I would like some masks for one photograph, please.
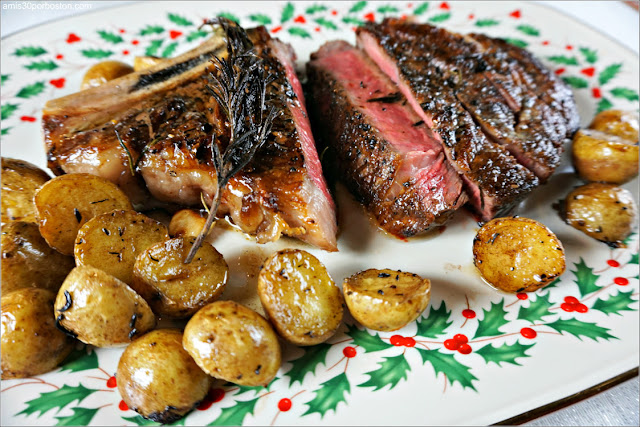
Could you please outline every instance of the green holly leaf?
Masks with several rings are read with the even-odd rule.
[[[164,40],[162,39],[156,39],[158,40],[153,40],[151,41],[149,46],[146,48],[145,53],[148,56],[156,56],[160,47],[162,46]]]
[[[190,33],[186,36],[186,41],[189,42],[193,41],[199,38],[205,37],[209,35],[209,32],[202,30],[197,30]]]
[[[44,71],[50,71],[55,69],[59,66],[54,62],[50,60],[48,61],[36,61],[26,65],[23,67],[29,70]]]
[[[300,27],[292,27],[288,29],[289,34],[300,37],[305,38],[311,38],[311,36],[307,31]]]
[[[639,264],[639,257],[638,259],[639,254],[637,253],[633,253],[628,263],[629,264]]]
[[[2,74],[1,76],[0,74],[0,85],[4,85],[5,82],[9,80],[10,75],[6,74]]]
[[[612,314],[623,315],[619,312],[626,311],[636,311],[636,309],[628,306],[637,301],[632,298],[634,291],[632,290],[627,292],[621,291],[610,296],[607,300],[599,299],[595,302],[591,308],[602,312],[603,313],[608,315]]]
[[[97,31],[97,32],[102,39],[108,42],[113,44],[117,44],[122,42],[125,40],[120,36],[118,35],[108,31],[100,30],[101,31]]]
[[[228,12],[223,12],[218,14],[219,17],[223,17],[235,22],[239,24],[240,22],[240,18],[233,14]]]
[[[350,8],[348,12],[350,13],[354,13],[362,11],[366,6],[367,5],[367,1],[358,1]]]
[[[346,394],[350,394],[350,385],[346,374],[344,372],[322,383],[320,388],[314,391],[315,397],[310,401],[306,403],[308,407],[307,411],[302,416],[314,413],[320,414],[321,419],[328,411],[332,411],[336,412],[338,405],[342,402],[346,402]]]
[[[454,322],[450,320],[451,311],[447,310],[444,299],[437,310],[432,304],[427,317],[422,317],[416,322],[417,326],[417,330],[416,335],[427,338],[435,338],[446,333],[446,329]]]
[[[443,13],[436,15],[433,16],[428,19],[429,22],[433,22],[436,23],[443,22],[447,20],[451,17],[451,14],[447,12],[448,13]]]
[[[16,97],[27,99],[36,96],[40,94],[44,91],[45,87],[44,82],[38,82],[31,84],[24,87],[16,94]]]
[[[597,62],[598,58],[597,51],[586,47],[580,47],[579,50],[582,53],[585,58],[587,62],[592,64]]]
[[[596,282],[599,276],[593,273],[593,269],[587,266],[584,260],[581,257],[579,263],[574,263],[575,270],[570,271],[575,275],[577,284],[582,297],[601,289],[601,287],[596,285]]]
[[[531,36],[539,36],[540,34],[539,30],[529,25],[520,25],[516,27],[516,29],[525,34]]]
[[[173,42],[166,46],[162,52],[160,56],[164,58],[167,58],[171,56],[177,48],[178,44],[177,42]]]
[[[355,345],[362,347],[367,352],[374,352],[384,350],[394,346],[383,341],[380,337],[378,333],[371,334],[366,330],[360,330],[354,325],[347,325],[348,331],[345,333],[352,338]]]
[[[12,127],[6,127],[8,128],[4,128],[0,130],[0,135],[4,136],[9,134],[10,129],[12,129]]]
[[[5,120],[7,119],[18,109],[19,105],[15,104],[3,104],[0,108],[0,118],[1,120]]]
[[[361,26],[365,24],[365,22],[360,19],[353,17],[352,17],[347,16],[342,18],[342,22],[353,25]]]
[[[482,320],[480,320],[474,338],[494,336],[504,333],[498,329],[508,323],[504,316],[508,313],[503,306],[503,300],[501,300],[496,303],[492,303],[489,310],[483,309],[484,316]]]
[[[411,369],[403,354],[392,357],[385,357],[382,362],[379,363],[379,368],[364,374],[370,377],[367,381],[357,385],[360,387],[374,387],[374,391],[380,390],[390,384],[389,390],[394,388],[402,379],[406,380],[408,377],[408,373]]]
[[[338,28],[333,22],[322,17],[314,20],[316,23],[323,27],[328,28],[333,30],[337,30]]]
[[[475,391],[476,390],[472,383],[472,381],[477,379],[470,371],[469,367],[457,361],[453,354],[443,353],[438,350],[428,350],[415,347],[420,353],[424,364],[428,362],[432,365],[437,378],[438,373],[443,373],[451,386],[457,381],[464,388],[470,388]]]
[[[123,420],[128,421],[140,426],[158,426],[162,425],[162,424],[146,419],[139,415],[133,417],[122,417]],[[182,418],[170,424],[164,424],[167,425],[175,426],[178,425],[185,425],[185,418]]]
[[[377,8],[377,12],[383,14],[392,13],[396,13],[400,10],[397,7],[389,5],[384,5]]]
[[[521,48],[525,48],[527,47],[529,43],[523,40],[514,38],[504,38],[504,40],[508,43]]]
[[[635,237],[637,233],[634,232],[630,234],[623,240],[623,242],[625,245],[629,245],[633,239]]]
[[[59,426],[87,426],[91,421],[97,412],[101,408],[89,408],[75,407],[71,409],[74,413],[70,416],[62,417],[54,417],[59,421],[54,425]]]
[[[85,347],[85,348],[75,350],[66,358],[61,367],[60,372],[66,371],[75,372],[92,369],[95,369],[99,367],[97,354],[94,349],[93,351],[89,350]]]
[[[564,81],[571,86],[577,89],[585,88],[588,87],[588,83],[585,79],[578,77],[572,76],[568,76],[563,78]]]
[[[270,17],[266,15],[262,14],[254,14],[249,16],[249,19],[253,22],[255,22],[261,25],[267,25],[272,23],[272,21]]]
[[[60,389],[50,392],[40,393],[40,396],[26,402],[27,408],[15,415],[29,415],[40,412],[40,416],[52,409],[56,408],[60,410],[69,404],[77,400],[78,404],[82,402],[86,398],[98,390],[86,388],[80,384],[76,387],[72,387],[65,384]]]
[[[321,364],[326,365],[326,357],[328,352],[332,346],[325,343],[303,348],[304,354],[298,358],[291,361],[292,367],[285,375],[288,376],[291,380],[290,384],[292,385],[298,382],[302,384],[305,376],[309,373],[315,373],[316,368]]]
[[[608,66],[599,73],[598,80],[600,85],[604,85],[612,79],[618,74],[622,67],[622,62],[617,64],[613,64]]]
[[[607,332],[611,331],[594,323],[583,322],[572,318],[567,320],[559,319],[554,322],[545,325],[561,333],[566,332],[577,337],[577,338],[581,340],[581,336],[587,337],[597,341],[597,338],[602,338],[606,340],[611,339],[619,339]]]
[[[625,99],[629,101],[635,101],[639,99],[638,92],[634,90],[628,88],[616,87],[618,88],[611,89],[610,92],[614,97],[621,98]]]
[[[292,19],[295,11],[295,9],[294,5],[290,2],[288,3],[287,3],[283,9],[281,16],[281,20],[280,18],[281,23],[284,23]]]
[[[46,53],[48,51],[41,47],[27,46],[29,47],[24,47],[16,49],[13,54],[13,55],[17,56],[32,57],[36,57]]]
[[[496,363],[499,367],[501,362],[509,363],[514,365],[521,366],[516,360],[516,358],[531,357],[524,352],[536,344],[527,345],[517,342],[512,345],[504,344],[498,347],[494,347],[493,345],[489,344],[475,351],[475,353],[483,357],[487,364],[491,362]]]
[[[578,61],[576,57],[570,57],[563,55],[559,55],[555,56],[551,56],[547,57],[547,60],[554,63],[558,64],[567,65],[579,65]]]
[[[603,97],[598,103],[597,106],[597,113],[611,109],[613,105],[608,99]]]
[[[181,16],[180,16],[176,14],[170,13],[168,15],[168,19],[175,24],[179,26],[190,26],[194,24],[189,20]]]
[[[421,15],[425,13],[428,9],[429,8],[429,4],[428,2],[424,2],[414,10],[414,15]]]
[[[164,28],[162,26],[152,25],[148,25],[140,31],[139,35],[144,36],[154,34],[159,34],[163,32],[164,32]]]
[[[500,22],[496,20],[490,19],[481,19],[483,20],[478,20],[474,25],[478,27],[487,27],[499,25]]]
[[[554,314],[548,310],[554,305],[549,300],[549,295],[548,293],[544,295],[538,295],[534,301],[530,300],[529,307],[521,306],[519,310],[517,319],[526,320],[534,324],[537,320],[541,320],[545,316]]]
[[[236,401],[233,406],[222,409],[221,414],[212,422],[207,425],[212,426],[226,425],[238,426],[242,425],[245,417],[249,414],[253,413],[256,403],[260,397],[256,397],[255,399],[246,401]]]
[[[317,5],[313,5],[307,8],[305,11],[308,14],[316,14],[314,13],[325,11],[329,9],[325,6],[323,5],[319,5],[315,4]]]
[[[84,49],[86,50],[81,50],[82,55],[88,58],[99,59],[110,57],[114,52],[108,50],[98,49]]]

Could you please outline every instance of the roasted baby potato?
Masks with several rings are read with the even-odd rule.
[[[42,374],[54,369],[63,361],[73,348],[74,340],[56,328],[55,319],[52,315],[55,294],[48,290],[37,288],[25,288],[12,292],[3,294],[1,300],[2,323],[1,340],[1,379],[22,378]]]
[[[613,247],[622,247],[622,241],[631,233],[636,219],[637,208],[630,191],[610,184],[590,183],[575,189],[566,197],[562,213],[566,222],[573,227],[596,239],[604,242]]]
[[[289,342],[299,345],[314,345],[326,341],[336,332],[343,318],[343,298],[341,292],[327,272],[323,264],[312,255],[302,250],[290,249],[277,252],[266,261],[258,277],[258,294],[262,304],[277,332]]]
[[[277,336],[268,322],[256,312],[232,301],[216,301],[199,310],[189,321],[184,329],[183,346],[203,370],[214,377],[241,385],[254,386],[265,386],[273,380],[281,364],[281,351]]]
[[[66,255],[73,255],[76,236],[80,227],[93,217],[97,215],[119,209],[133,209],[130,201],[118,186],[103,178],[88,174],[67,174],[52,179],[45,183],[36,193],[34,199],[39,221],[40,233],[51,247]]]
[[[137,255],[155,243],[168,239],[167,227],[161,223],[133,210],[116,210],[111,212],[99,215],[86,222],[78,231],[74,249],[75,261],[78,266],[85,265],[92,266],[100,269],[128,284],[133,283],[133,268]]]
[[[614,135],[624,139],[629,140],[633,143],[637,144],[639,139],[639,128],[638,117],[634,112],[617,110],[609,110],[601,112],[595,116],[590,126],[591,129]]]
[[[25,161],[2,157],[1,222],[5,223],[9,221],[16,221],[37,222],[35,205],[33,200],[36,190],[51,178],[46,172],[34,165]]]
[[[533,292],[547,285],[564,272],[566,265],[563,245],[554,233],[541,223],[532,219],[517,217],[510,218],[496,218],[483,225],[478,231],[473,242],[473,253],[474,263],[483,277],[488,283],[505,292]]]
[[[134,71],[134,68],[127,64],[119,61],[108,60],[100,62],[94,65],[85,73],[81,86],[81,90],[87,89],[100,86],[109,81],[126,75]]]
[[[164,58],[153,56],[139,56],[134,58],[133,70],[137,72],[138,71],[144,70],[156,65],[165,60]]]
[[[134,266],[132,288],[138,292],[149,304],[156,314],[179,318],[189,317],[201,308],[217,299],[224,290],[228,274],[228,267],[222,255],[212,246],[204,241],[192,261],[188,265],[183,262],[193,245],[195,238],[175,238],[152,245],[138,255]]]
[[[345,279],[343,283],[343,289],[347,305],[353,317],[364,326],[371,329],[382,331],[393,331],[401,328],[413,321],[422,313],[429,304],[431,287],[430,280],[422,278],[415,274],[387,269],[379,270],[373,268],[359,273]]]
[[[141,335],[153,328],[156,323],[156,318],[144,299],[123,282],[99,269],[88,266],[80,266],[73,269],[66,278],[59,291],[55,303],[55,317],[61,326],[76,336],[82,342],[99,347],[108,347],[129,344],[137,335]]]
[[[153,421],[165,424],[171,423],[181,418],[202,400],[207,394],[213,379],[199,368],[192,358],[182,347],[182,332],[174,329],[153,330],[137,339],[126,348],[119,361],[116,375],[118,389],[122,398],[128,406],[144,417]]]
[[[56,293],[67,275],[75,265],[72,257],[63,255],[51,248],[41,236],[37,224],[29,222],[16,221],[5,224],[2,228],[2,250],[1,269],[2,283],[1,288],[3,294],[25,287],[34,287],[46,289]]]
[[[627,182],[638,175],[638,141],[627,140],[620,137],[593,130],[579,130],[574,137],[572,149],[572,156],[573,164],[579,176],[586,181],[595,181],[619,184]]]
[[[202,216],[199,212],[189,209],[184,209],[175,213],[172,217],[169,226],[169,234],[173,237],[197,237],[203,228],[206,222],[206,217]]]

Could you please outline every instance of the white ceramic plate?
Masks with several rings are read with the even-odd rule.
[[[482,282],[472,264],[471,244],[477,225],[469,213],[461,210],[443,233],[405,242],[390,238],[377,231],[359,206],[343,191],[338,191],[340,232],[338,253],[324,253],[290,239],[259,246],[238,233],[217,229],[216,244],[231,266],[230,291],[226,295],[258,309],[254,292],[257,269],[265,257],[283,247],[303,247],[321,259],[337,282],[361,269],[386,267],[414,272],[433,280],[432,303],[420,320],[395,333],[380,333],[363,329],[349,318],[329,343],[309,348],[285,347],[283,366],[268,389],[243,388],[223,383],[216,384],[207,402],[181,422],[186,424],[313,425],[402,425],[487,424],[504,420],[588,388],[638,366],[638,232],[628,238],[628,248],[612,250],[565,225],[551,207],[578,183],[566,159],[548,184],[538,189],[517,210],[517,214],[543,221],[562,239],[567,253],[568,269],[556,284],[534,294],[519,297],[494,291]],[[361,2],[319,3],[245,2],[196,2],[135,4],[70,18],[25,31],[2,40],[2,156],[25,159],[45,168],[40,119],[44,101],[76,91],[87,68],[104,57],[131,62],[134,56],[148,54],[170,56],[187,50],[207,36],[196,29],[203,19],[223,13],[240,20],[245,27],[263,22],[272,34],[294,45],[302,67],[311,52],[328,40],[342,38],[353,41],[353,27],[364,21],[389,16],[415,15],[419,20],[432,22],[462,32],[478,31],[509,38],[531,50],[573,86],[584,125],[588,123],[598,108],[638,109],[638,57],[589,28],[552,10],[531,3]],[[2,425],[102,425],[151,424],[123,405],[113,377],[121,349],[80,348],[63,368],[36,378],[2,381]],[[467,335],[472,351],[469,355],[445,349],[443,342],[457,334]],[[565,311],[560,306],[568,295],[576,298],[587,307],[587,312]],[[637,180],[626,186],[637,195]]]

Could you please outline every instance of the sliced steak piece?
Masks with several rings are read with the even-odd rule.
[[[444,223],[456,209],[466,201],[466,196],[462,191],[462,180],[446,159],[442,146],[413,110],[388,77],[361,51],[343,41],[334,41],[326,44],[313,54],[307,66],[310,90],[314,100],[310,103],[315,125],[323,140],[335,151],[340,173],[347,186],[375,217],[382,228],[394,235],[404,237],[412,236]]]
[[[422,30],[431,31],[434,27],[386,20],[381,24],[369,24],[357,32],[358,43],[380,67],[398,86],[416,112],[433,131],[443,145],[448,159],[460,174],[464,175],[471,204],[485,220],[506,213],[538,184],[538,178],[510,155],[506,147],[490,141],[477,123],[481,121],[466,110],[461,100],[473,104],[472,95],[457,97],[458,88],[464,86],[461,76],[456,78],[454,68],[444,59],[447,45],[440,46],[439,57],[435,57],[422,41]],[[497,121],[501,113],[511,113],[508,103],[497,91],[489,90],[494,100],[500,100],[500,109],[492,120]],[[463,66],[470,67],[477,58],[465,62],[464,58],[459,58]],[[478,96],[482,96],[476,88],[474,93],[477,104],[485,104]],[[479,76],[475,84],[488,83]],[[485,119],[487,128],[492,124]]]
[[[214,134],[222,149],[228,142],[228,123],[206,89],[208,73],[214,69],[209,60],[212,54],[226,56],[226,44],[222,36],[218,34],[194,50],[139,72],[131,74],[98,87],[47,102],[43,112],[43,121],[49,166],[56,174],[79,172],[88,172],[108,178],[123,187],[140,207],[150,204],[149,193],[159,200],[188,206],[201,206],[201,194],[210,202],[217,190],[216,172],[211,161],[211,139]],[[248,32],[274,81],[268,86],[268,96],[277,106],[280,113],[273,123],[272,132],[253,160],[229,182],[222,195],[218,216],[227,215],[245,232],[256,235],[259,242],[277,240],[281,234],[293,235],[325,250],[336,250],[336,226],[334,205],[322,175],[298,81],[292,67],[292,50],[274,40],[262,27]],[[117,130],[126,149],[118,142]]]

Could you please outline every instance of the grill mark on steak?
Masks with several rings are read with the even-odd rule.
[[[134,92],[147,86],[168,80],[198,65],[208,61],[211,56],[215,54],[215,50],[206,52],[198,56],[157,71],[140,75],[138,80],[131,88],[128,92]]]

